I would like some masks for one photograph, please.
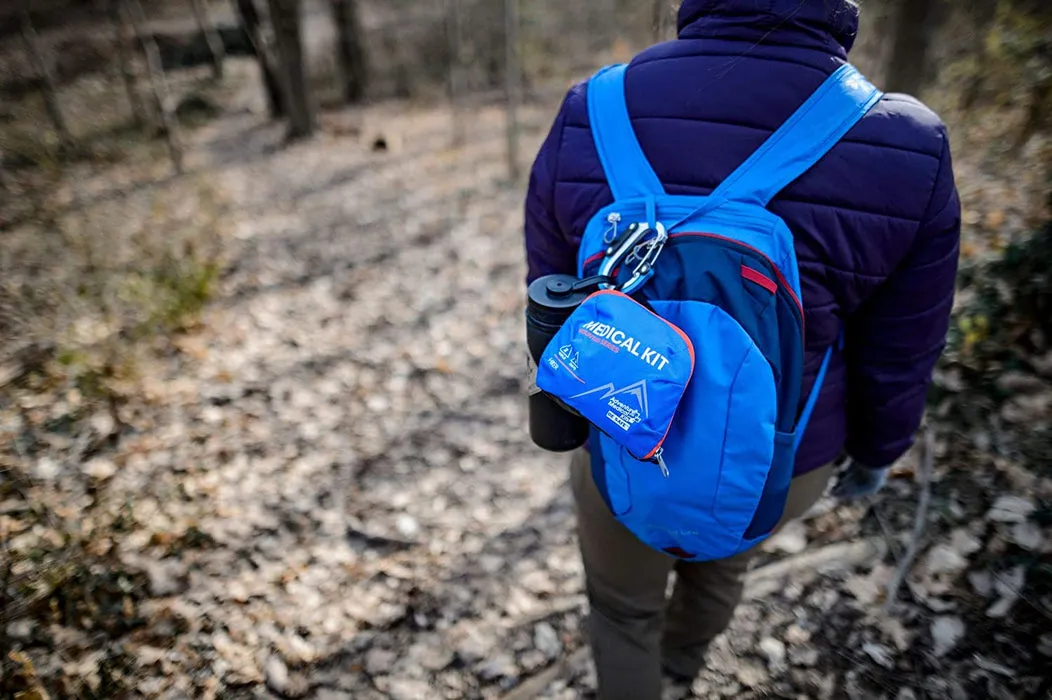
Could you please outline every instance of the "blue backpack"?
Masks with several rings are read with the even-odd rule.
[[[728,557],[755,546],[770,534],[783,514],[798,447],[821,388],[833,348],[829,347],[810,395],[800,408],[804,347],[804,317],[793,237],[784,221],[766,209],[769,200],[823,157],[883,96],[851,65],[842,66],[743,164],[708,196],[667,195],[635,137],[624,97],[624,64],[601,69],[589,82],[587,94],[591,130],[614,200],[589,220],[579,250],[578,275],[604,281],[559,330],[538,363],[537,386],[587,418],[593,426],[590,444],[594,480],[613,515],[647,545],[681,560],[701,561]]]

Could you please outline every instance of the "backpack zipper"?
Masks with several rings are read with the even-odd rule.
[[[670,474],[669,470],[663,458],[663,446],[655,452],[653,459],[654,458],[662,473],[662,474],[666,479],[669,478]]]
[[[604,245],[609,246],[612,244],[617,235],[617,226],[621,219],[620,213],[616,212],[611,212],[606,219],[607,223],[611,226],[605,231],[603,239]]]
[[[792,305],[797,311],[801,321],[801,327],[804,331],[805,316],[802,304],[782,272],[764,252],[750,245],[728,237],[717,234],[696,232],[684,232],[670,235],[669,240],[686,237],[696,237],[714,239],[750,252],[762,259],[772,271],[779,284],[779,289],[785,292],[793,303]]]
[[[668,235],[669,242],[676,238],[689,237],[698,237],[716,239],[748,251],[760,257],[770,267],[779,283],[779,287],[786,293],[799,313],[801,320],[802,328],[804,321],[804,310],[801,302],[781,271],[764,252],[750,245],[728,237],[717,234],[694,232],[683,232]],[[584,265],[586,267],[607,255],[606,247],[601,251],[594,254],[585,260]]]

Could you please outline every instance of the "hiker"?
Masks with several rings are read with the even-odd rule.
[[[844,134],[801,148],[820,149],[805,169],[754,198],[785,223],[796,258],[803,309],[800,407],[817,391],[780,497],[767,533],[806,512],[834,480],[833,495],[847,500],[875,493],[884,485],[891,465],[910,447],[924,410],[926,390],[948,329],[958,257],[960,210],[945,127],[934,113],[910,95],[889,94],[874,97]],[[593,119],[609,120],[616,127],[616,109],[599,106],[590,118],[588,80],[570,89],[533,164],[524,208],[528,283],[549,275],[595,275],[596,264],[578,265],[586,229],[616,199],[610,177],[623,178],[626,202],[648,186],[647,162],[663,189],[655,209],[640,209],[642,219],[667,222],[660,197],[677,196],[703,203],[847,62],[858,27],[858,7],[848,0],[684,0],[678,14],[678,39],[651,47],[632,59],[620,79],[630,127],[600,156]],[[571,480],[590,611],[588,629],[602,699],[660,699],[662,676],[688,683],[702,669],[708,644],[727,627],[743,592],[742,580],[755,546],[721,558],[697,561],[680,547],[656,548],[645,526],[630,520],[639,508],[617,507],[616,478],[626,479],[607,449],[617,431],[592,431],[588,444],[572,453]],[[768,293],[791,320],[794,282],[742,248],[738,303],[769,304]],[[712,211],[676,227],[639,297],[655,296],[675,288],[666,275],[682,275],[677,285],[697,285],[675,232],[705,232]],[[595,260],[628,222],[612,215],[596,224]],[[662,474],[632,450],[631,479],[662,486]],[[666,448],[667,484],[695,466]],[[610,159],[632,160],[633,134],[645,161],[611,173]],[[726,334],[700,338],[694,333],[692,353],[705,353],[709,344],[728,342]],[[580,327],[598,353],[610,341]],[[653,301],[667,321],[679,323],[672,306]],[[670,572],[677,573],[674,593],[665,599]],[[707,370],[699,355],[691,383]],[[859,80],[850,76],[845,90],[858,92]],[[648,518],[666,517],[661,508],[650,508]],[[764,173],[755,174],[753,184],[762,191]],[[807,130],[795,129],[793,138],[807,140]],[[772,167],[795,168],[789,157]],[[833,470],[842,457],[848,460],[839,475]],[[822,119],[821,108],[801,119]],[[789,142],[776,145],[784,153],[795,147]]]

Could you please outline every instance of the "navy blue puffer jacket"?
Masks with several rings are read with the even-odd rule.
[[[845,327],[845,350],[836,354],[796,461],[797,475],[831,461],[845,450],[860,463],[875,467],[890,464],[907,450],[921,418],[932,370],[944,346],[953,296],[959,245],[960,210],[945,127],[934,113],[912,97],[890,93],[821,161],[777,196],[768,207],[787,222],[794,236],[800,267],[806,326],[805,397],[826,349]],[[684,0],[679,15],[679,39],[652,47],[633,58],[626,75],[626,96],[633,127],[644,151],[669,193],[707,195],[797,109],[826,77],[846,61],[858,27],[858,8],[847,0]],[[552,272],[574,274],[576,250],[588,218],[612,200],[589,130],[584,83],[570,90],[534,163],[527,196],[525,228],[529,281]]]

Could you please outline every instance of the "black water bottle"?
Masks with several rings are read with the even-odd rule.
[[[536,280],[529,286],[526,316],[527,343],[530,356],[532,373],[549,343],[570,315],[588,296],[590,290],[584,289],[577,278],[567,275],[549,275]],[[589,423],[580,415],[569,410],[551,396],[541,391],[531,382],[529,401],[529,426],[531,438],[536,445],[548,451],[565,452],[578,448],[585,444],[589,433]]]

